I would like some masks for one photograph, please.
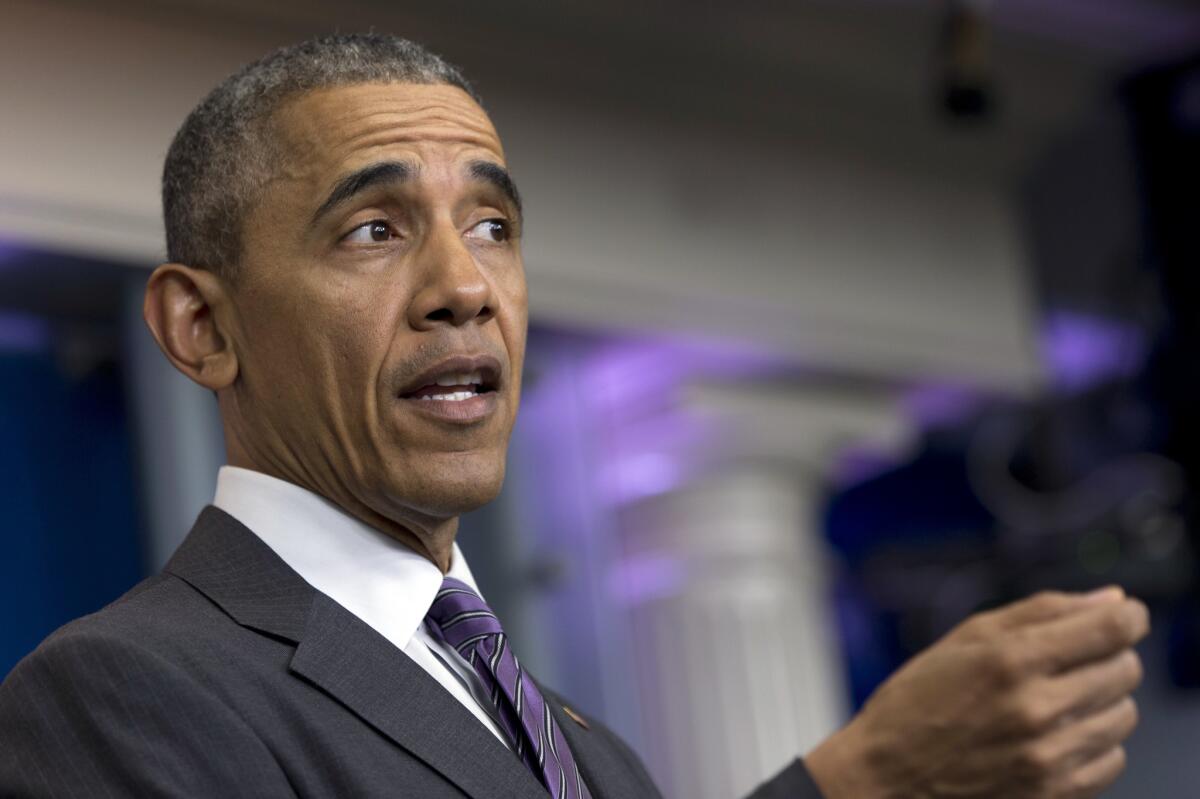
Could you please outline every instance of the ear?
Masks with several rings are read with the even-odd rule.
[[[227,319],[230,306],[226,289],[221,279],[211,271],[170,263],[159,266],[152,274],[146,288],[143,310],[145,320],[162,351],[177,369],[197,383],[216,392],[232,384],[238,373],[238,361],[227,329],[222,329],[222,321]]]

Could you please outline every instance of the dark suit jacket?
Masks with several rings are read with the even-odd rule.
[[[400,797],[544,797],[548,794],[529,770],[428,674],[378,633],[306,582],[245,527],[219,509],[208,507],[162,574],[144,581],[115,603],[56,632],[15,668],[0,688],[0,796]],[[594,797],[598,799],[659,796],[637,756],[605,726],[590,720],[587,728],[564,714],[560,697],[542,689]],[[799,760],[756,793],[754,797],[820,797]]]

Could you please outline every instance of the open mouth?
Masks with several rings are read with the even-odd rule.
[[[494,381],[488,381],[481,370],[469,373],[449,374],[437,377],[435,381],[407,394],[401,394],[402,398],[424,401],[460,402],[497,390]]]
[[[449,413],[455,418],[483,412],[493,407],[501,384],[501,370],[499,360],[488,356],[472,357],[459,356],[445,360],[429,368],[414,378],[399,391],[399,398],[412,401],[428,409],[443,409],[439,414]]]

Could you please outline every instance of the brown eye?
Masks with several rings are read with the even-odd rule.
[[[359,226],[348,233],[342,240],[352,243],[380,243],[389,241],[394,236],[394,232],[390,225],[384,220],[373,220]]]
[[[474,238],[484,238],[493,242],[501,242],[508,241],[511,237],[511,229],[509,223],[503,219],[488,219],[476,224],[468,231],[467,236]]]

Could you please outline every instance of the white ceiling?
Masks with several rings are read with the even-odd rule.
[[[1060,131],[1078,123],[1120,74],[1183,46],[1200,26],[1200,4],[1178,0],[993,0],[993,73],[1001,108],[992,124],[953,130],[937,112],[937,42],[946,6],[944,0],[775,0],[707,2],[696,0],[597,0],[549,3],[539,0],[508,0],[503,4],[466,0],[450,3],[382,0],[108,0],[112,12],[223,31],[269,31],[282,42],[329,30],[383,29],[415,38],[463,66],[487,97],[537,96],[562,107],[677,121],[693,119],[706,127],[723,126],[741,136],[790,141],[821,137],[860,156],[955,179],[1014,180]]]

